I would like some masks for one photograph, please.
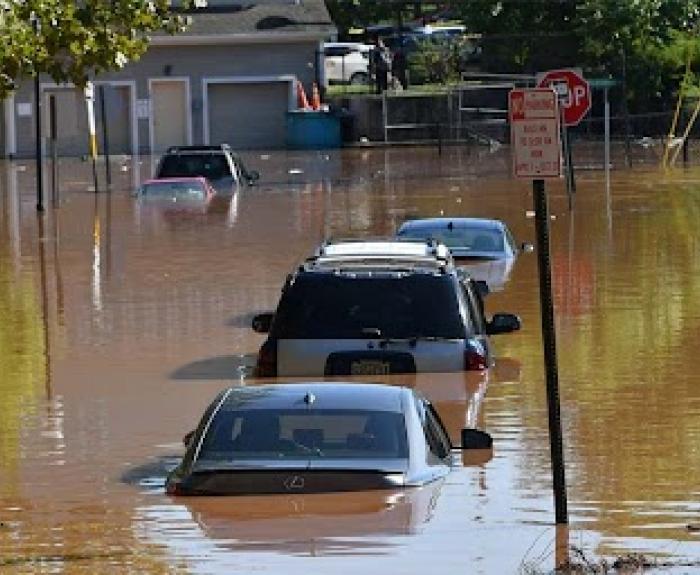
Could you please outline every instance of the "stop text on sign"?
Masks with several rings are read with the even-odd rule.
[[[579,124],[591,108],[592,101],[590,85],[584,78],[581,72],[576,69],[562,69],[558,70],[551,70],[538,75],[537,80],[537,88],[553,87],[561,97],[560,101],[563,111],[563,121],[566,126],[573,126]]]
[[[515,177],[535,179],[559,177],[561,173],[561,151],[559,132],[559,117],[557,94],[550,88],[542,89],[514,89],[509,94],[509,116],[511,127],[511,140],[513,160],[513,170]]]

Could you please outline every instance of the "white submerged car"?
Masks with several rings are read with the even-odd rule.
[[[517,244],[511,232],[505,223],[496,219],[465,217],[437,217],[409,220],[403,223],[397,231],[397,237],[402,239],[425,240],[430,239],[444,243],[449,249],[456,264],[460,266],[468,266],[468,272],[474,278],[486,282],[492,292],[503,288],[509,277],[516,259],[520,253],[532,252],[532,246],[527,243]]]

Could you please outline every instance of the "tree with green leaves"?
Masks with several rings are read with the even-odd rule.
[[[147,49],[149,35],[158,31],[173,34],[183,30],[187,24],[185,10],[206,5],[206,0],[184,0],[176,11],[172,10],[170,0],[84,0],[80,1],[50,0],[0,0],[0,34],[4,41],[0,45],[0,98],[15,88],[17,82],[22,79],[44,73],[49,75],[57,82],[71,82],[82,87],[90,77],[101,72],[122,68],[126,63],[138,59]]]
[[[469,30],[484,35],[484,61],[491,66],[490,71],[530,73],[540,71],[545,67],[580,66],[590,75],[625,77],[631,111],[651,110],[665,102],[676,89],[686,62],[682,49],[672,49],[680,36],[697,36],[697,27],[700,20],[700,0],[528,0],[463,0],[456,4]]]
[[[582,40],[581,63],[589,69],[618,76],[626,76],[628,95],[633,110],[653,109],[655,103],[666,101],[671,94],[676,91],[686,60],[684,48],[674,49],[680,39],[697,33],[697,26],[700,21],[700,0],[587,0],[578,7],[576,32]]]

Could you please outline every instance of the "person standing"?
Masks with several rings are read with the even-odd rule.
[[[376,80],[376,93],[379,94],[383,93],[388,88],[388,80],[390,65],[390,55],[381,38],[377,38],[372,55]]]

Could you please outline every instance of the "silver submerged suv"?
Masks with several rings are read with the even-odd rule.
[[[392,373],[445,372],[486,369],[493,361],[488,335],[513,331],[520,328],[520,318],[511,314],[497,314],[489,321],[484,317],[481,286],[456,269],[446,247],[433,241],[410,242],[395,240],[344,241],[325,244],[286,280],[276,312],[257,315],[253,321],[253,330],[269,335],[260,348],[256,370],[256,376],[382,375]]]

